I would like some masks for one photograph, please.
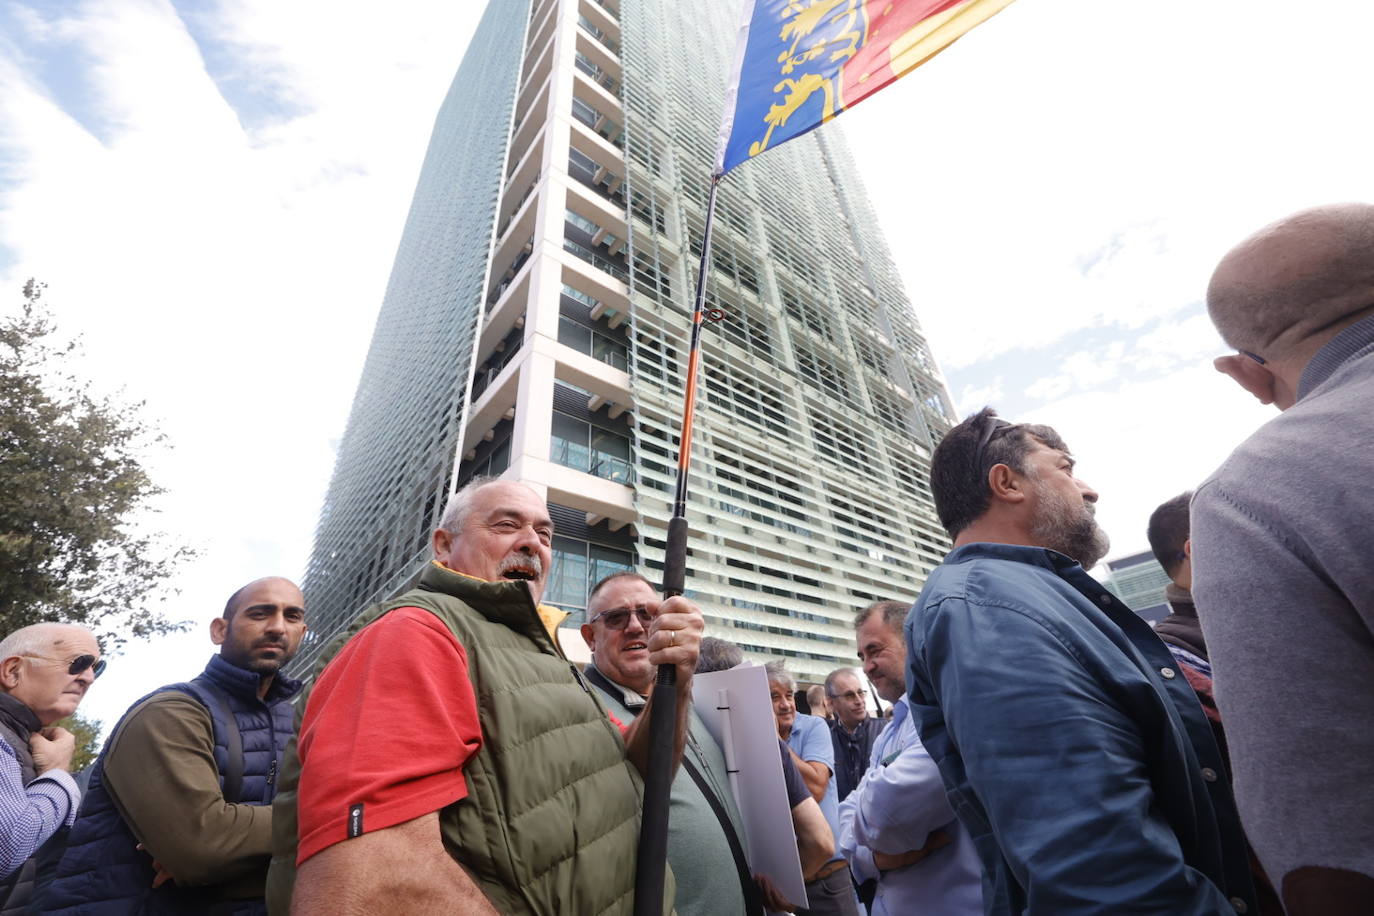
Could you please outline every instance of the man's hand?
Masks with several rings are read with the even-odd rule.
[[[171,880],[175,884],[175,880],[171,874],[161,863],[154,859],[151,864],[153,870],[155,874],[151,886],[154,890]],[[136,844],[136,849],[140,851],[147,852],[146,848],[143,843]]]
[[[935,851],[950,844],[953,840],[948,833],[943,830],[935,830],[929,836],[926,843],[922,848],[898,854],[890,854],[873,851],[873,858],[875,866],[882,872],[915,864],[925,859]]]
[[[36,771],[39,775],[53,769],[70,770],[71,762],[75,749],[75,739],[72,733],[61,727],[51,726],[30,735],[30,748]]]
[[[675,596],[660,603],[650,624],[648,641],[649,661],[652,665],[673,664],[677,670],[676,685],[680,694],[690,695],[690,684],[697,663],[704,622],[700,608],[682,596]]]
[[[761,892],[766,909],[770,911],[792,913],[796,911],[797,906],[784,898],[780,892],[767,876],[763,874],[755,873],[753,877]]]

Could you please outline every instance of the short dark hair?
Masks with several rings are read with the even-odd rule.
[[[656,591],[654,584],[641,574],[632,570],[621,570],[607,575],[594,584],[588,594],[587,600],[588,604],[597,593],[610,583],[618,579],[631,578],[642,582],[652,590]]]
[[[700,640],[699,657],[695,673],[701,674],[733,668],[745,661],[743,652],[737,644],[716,637],[706,636]]]
[[[1193,492],[1189,490],[1167,501],[1156,508],[1149,518],[1147,529],[1147,537],[1154,555],[1171,579],[1185,558],[1184,544],[1190,538],[1190,521],[1189,508]]]
[[[988,472],[996,464],[1003,464],[1020,474],[1027,474],[1026,458],[1037,442],[1049,448],[1067,451],[1067,446],[1052,427],[1035,424],[1012,424],[999,418],[991,407],[986,407],[949,430],[936,448],[931,461],[931,486],[939,519],[952,539],[984,514],[989,507]],[[979,450],[980,443],[985,443],[980,457]]]
[[[914,602],[905,602],[893,600],[879,600],[869,605],[857,614],[854,622],[854,626],[856,630],[867,622],[870,616],[876,613],[881,615],[884,623],[889,629],[898,634],[902,633],[906,618]]]

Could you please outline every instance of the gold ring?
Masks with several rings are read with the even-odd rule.
[[[675,630],[670,630],[670,647],[675,647]]]

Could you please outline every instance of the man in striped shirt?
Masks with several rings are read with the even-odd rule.
[[[37,860],[45,843],[74,821],[81,795],[69,771],[75,746],[74,735],[52,723],[72,714],[105,664],[93,633],[80,626],[45,623],[22,628],[0,641],[0,909],[21,911],[32,892]]]

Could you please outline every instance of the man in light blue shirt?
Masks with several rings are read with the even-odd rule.
[[[981,864],[969,833],[957,822],[937,766],[921,744],[905,692],[906,649],[901,629],[910,605],[895,601],[879,601],[865,609],[856,619],[858,654],[878,695],[894,704],[893,718],[875,742],[870,764],[861,781],[840,807],[839,845],[857,882],[877,880],[872,916],[896,916],[900,914],[939,914],[943,916],[974,916],[983,912]]]
[[[797,685],[781,661],[773,661],[766,666],[770,692],[779,737],[787,743],[807,788],[817,800],[833,834],[839,836],[837,789],[833,777],[835,761],[830,729],[824,719],[796,712],[794,696]],[[806,876],[809,907],[797,914],[838,914],[842,916],[858,916],[858,902],[850,882],[844,859],[838,855],[814,874]]]

